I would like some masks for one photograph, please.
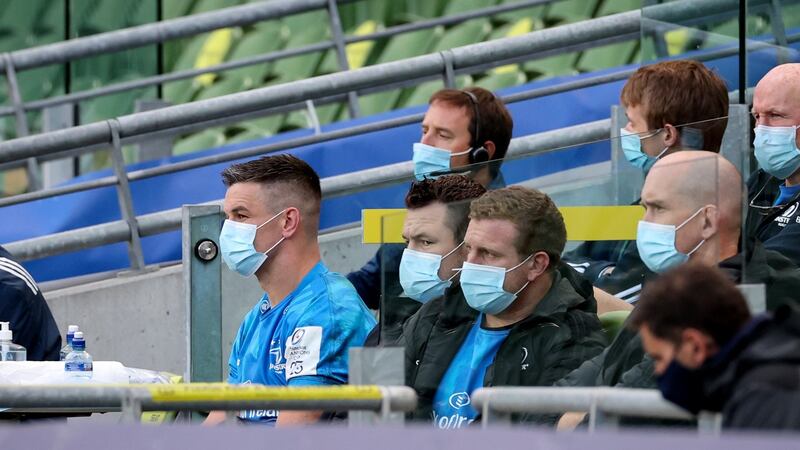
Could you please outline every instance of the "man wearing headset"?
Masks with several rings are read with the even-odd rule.
[[[500,166],[510,143],[513,125],[513,120],[504,103],[488,90],[478,87],[470,87],[462,90],[446,89],[438,91],[431,96],[428,109],[422,123],[421,141],[413,145],[413,158],[416,178],[420,180],[451,172],[465,172],[485,187],[492,189],[504,187]],[[398,298],[402,292],[398,277],[399,263],[405,246],[400,244],[383,244],[372,259],[360,269],[347,275],[366,305],[372,309],[378,309],[381,298],[385,292],[387,298]],[[406,313],[399,320],[407,318]]]

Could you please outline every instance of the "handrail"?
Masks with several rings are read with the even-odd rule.
[[[406,79],[442,75],[447,68],[447,63],[440,53],[436,53],[367,67],[350,71],[325,75],[284,85],[272,86],[171,107],[118,117],[121,138],[156,132],[236,114],[242,114],[331,95],[342,94],[375,86],[401,82]],[[641,12],[637,10],[533,32],[522,36],[501,39],[460,47],[447,51],[453,70],[479,66],[489,62],[500,62],[561,48],[583,42],[594,42],[617,37],[622,34],[639,32]],[[108,126],[100,122],[42,134],[20,138],[0,143],[0,163],[42,156],[74,148],[109,142]],[[736,5],[736,0],[709,0],[702,2],[683,0],[648,8],[648,19],[681,20],[703,14],[711,14],[721,11],[728,11]]]
[[[491,387],[477,389],[470,398],[474,408],[481,412],[482,426],[486,428],[494,424],[507,424],[512,413],[550,414],[572,412],[590,412],[589,427],[590,432],[602,426],[617,426],[620,417],[632,417],[677,420],[698,420],[698,429],[705,432],[720,433],[721,415],[704,412],[695,416],[663,398],[659,390],[610,387]]]
[[[130,236],[130,230],[126,222],[121,220],[8,243],[2,245],[18,259],[25,261],[108,244],[127,241]],[[509,157],[517,158],[552,151],[556,142],[562,147],[570,147],[594,142],[608,137],[610,133],[610,118],[512,139],[508,152]],[[323,199],[361,192],[374,188],[397,184],[410,180],[413,175],[413,163],[408,161],[325,178],[321,180]],[[138,227],[140,235],[145,237],[177,229],[181,227],[181,207],[169,210],[138,216]]]
[[[255,385],[230,385],[223,383],[191,383],[172,385],[155,384],[151,385],[0,385],[0,406],[19,410],[54,409],[73,409],[120,410],[135,417],[142,411],[223,410],[266,409],[315,410],[337,411],[352,410],[363,410],[379,412],[384,416],[391,412],[405,412],[413,410],[417,403],[417,395],[412,388],[404,386],[358,386],[282,387]]]

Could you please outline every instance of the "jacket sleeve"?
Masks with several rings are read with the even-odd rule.
[[[800,428],[800,411],[797,407],[800,402],[800,392],[773,388],[766,384],[745,383],[745,386],[738,386],[733,396],[725,405],[723,411],[723,427],[734,429],[767,430],[795,430]]]
[[[798,265],[800,265],[800,240],[800,223],[793,219],[781,232],[763,242],[764,248],[778,252],[785,256]],[[800,215],[795,216],[800,220]]]
[[[380,296],[381,264],[381,250],[379,249],[373,257],[360,269],[347,274],[347,278],[352,284],[363,301],[371,309],[378,309]]]
[[[60,357],[61,337],[55,321],[40,291],[35,293],[25,286],[17,286],[2,284],[0,288],[0,321],[8,321],[13,332],[14,342],[26,348],[27,360],[32,361],[58,361]]]

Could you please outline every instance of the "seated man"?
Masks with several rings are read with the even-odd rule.
[[[421,142],[414,144],[413,157],[416,177],[420,180],[438,174],[467,169],[468,165],[492,162],[471,168],[470,176],[482,185],[492,189],[505,186],[499,166],[507,151],[512,136],[513,120],[504,103],[488,90],[477,87],[470,87],[463,90],[445,89],[438,91],[431,96],[428,109],[423,120]],[[372,309],[378,309],[383,289],[390,298],[397,298],[402,291],[398,281],[398,270],[404,246],[399,244],[383,244],[372,259],[360,269],[347,275],[366,305]],[[386,277],[386,284],[382,287],[381,277]]]
[[[800,137],[796,131],[800,121],[800,64],[794,63],[776,66],[760,80],[754,91],[752,112],[756,123],[754,144],[756,157],[760,167],[748,180],[748,193],[750,201],[748,216],[748,235],[763,242],[765,247],[778,251],[793,260],[796,264],[800,264],[800,147]]]
[[[656,63],[639,68],[627,81],[621,93],[620,101],[626,111],[628,123],[621,131],[621,146],[628,161],[646,174],[658,159],[680,150],[691,149],[719,152],[727,121],[729,100],[725,82],[715,73],[701,63],[689,60],[676,60]],[[597,287],[628,301],[634,301],[641,290],[642,280],[653,273],[641,262],[635,242],[629,241],[586,242],[563,257]]]
[[[800,314],[791,305],[783,305],[773,314],[764,314],[751,319],[745,299],[733,283],[724,274],[708,266],[692,263],[674,269],[646,286],[629,325],[640,333],[644,348],[654,361],[654,369],[660,390],[665,398],[695,414],[701,411],[722,412],[724,428],[758,430],[800,430],[800,416],[797,409],[800,399]]]
[[[462,428],[475,419],[478,413],[470,404],[470,394],[481,386],[547,386],[602,350],[606,341],[598,319],[591,285],[558,259],[566,242],[566,231],[562,216],[550,198],[541,192],[516,186],[488,192],[472,202],[463,249],[448,258],[466,258],[459,276],[440,298],[427,303],[405,324],[402,339],[406,347],[406,383],[416,389],[419,396],[418,406],[412,417],[418,420],[432,421],[439,428]],[[448,261],[448,267],[455,265],[457,261]]]
[[[378,327],[381,345],[394,344],[402,333],[403,324],[425,303],[440,297],[458,275],[453,269],[460,267],[464,259],[460,254],[468,219],[470,201],[484,194],[487,190],[474,180],[460,175],[448,175],[433,179],[426,179],[412,183],[405,200],[408,211],[405,219],[403,236],[407,243],[399,266],[399,280],[404,294],[397,297],[387,297],[381,312],[381,318]],[[368,340],[371,344],[377,338],[375,330]]]
[[[348,379],[348,348],[362,344],[376,322],[345,278],[328,270],[321,261],[318,240],[321,194],[319,177],[308,164],[291,155],[277,155],[233,165],[221,173],[227,189],[224,201],[225,221],[220,237],[221,255],[229,268],[246,277],[255,275],[265,293],[241,324],[230,355],[228,382],[232,384],[251,383],[278,386],[300,386],[345,384]],[[321,412],[277,411],[243,411],[240,420],[281,426],[314,422],[320,418]],[[210,425],[224,420],[224,412],[213,412],[207,420]]]
[[[56,361],[60,360],[61,337],[55,321],[38,285],[33,278],[4,248],[0,246],[0,322],[8,322],[13,332],[13,341],[26,348],[26,359],[30,361]]]
[[[708,266],[718,266],[736,283],[763,283],[767,287],[767,309],[774,309],[782,303],[794,302],[800,286],[800,271],[786,258],[776,252],[764,249],[760,244],[745,241],[745,252],[740,251],[742,181],[739,173],[731,163],[718,154],[698,151],[682,151],[666,157],[656,163],[646,178],[642,193],[642,203],[646,210],[645,218],[640,222],[637,237],[637,246],[644,262],[652,272],[662,273],[688,260],[695,261]],[[602,354],[585,363],[555,385],[562,386],[613,386],[651,388],[656,386],[652,373],[652,361],[644,357],[640,337],[633,331],[624,328]],[[567,428],[575,425],[584,415],[571,415],[564,416],[560,426]]]

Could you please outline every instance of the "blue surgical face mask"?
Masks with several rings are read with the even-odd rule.
[[[431,300],[441,297],[446,289],[451,285],[453,279],[458,273],[446,280],[440,279],[438,274],[442,260],[446,258],[458,250],[463,244],[463,242],[443,256],[431,253],[421,252],[406,248],[403,253],[400,264],[399,279],[405,295],[424,304]]]
[[[526,282],[520,289],[513,293],[505,291],[503,287],[506,274],[520,267],[533,257],[533,253],[519,264],[507,270],[502,267],[476,264],[465,262],[460,270],[461,274],[460,280],[461,288],[467,302],[473,309],[486,314],[496,315],[507,309],[516,298],[519,293],[527,287],[530,281]]]
[[[641,220],[638,225],[636,243],[641,259],[650,270],[656,273],[662,273],[687,261],[692,254],[704,243],[705,239],[701,240],[697,246],[687,254],[679,252],[675,247],[675,243],[677,231],[702,211],[703,206],[678,226],[658,224]]]
[[[220,245],[223,260],[230,269],[245,277],[252,276],[266,261],[269,253],[281,243],[286,237],[283,237],[266,251],[262,253],[257,251],[254,246],[257,230],[284,213],[285,209],[258,226],[229,220],[225,220],[220,236]]]
[[[451,157],[462,155],[469,153],[471,149],[461,152],[453,153],[448,150],[435,147],[420,143],[414,143],[413,148],[414,173],[417,180],[422,180],[426,178],[430,178],[447,173],[451,171]]]
[[[624,128],[620,128],[620,144],[626,158],[633,166],[640,168],[643,172],[647,173],[657,161],[668,149],[668,147],[665,148],[655,157],[650,156],[643,152],[640,140],[649,138],[656,135],[663,130],[659,129],[648,135],[640,137],[638,134],[632,133]]]
[[[760,125],[755,128],[755,137],[754,141],[755,155],[760,167],[769,174],[779,179],[785,180],[800,168],[800,151],[796,144],[796,134],[797,126],[779,127],[771,127]]]

